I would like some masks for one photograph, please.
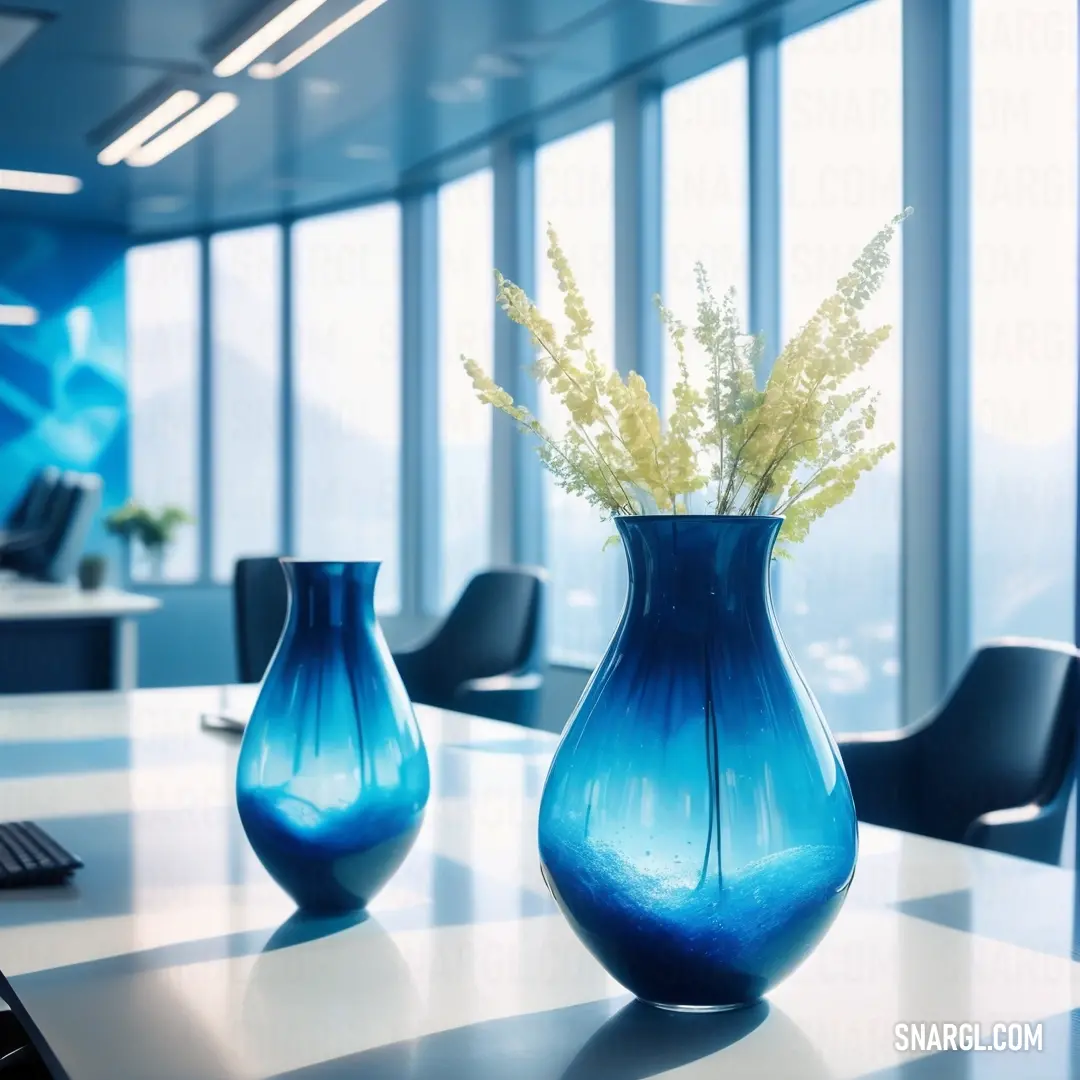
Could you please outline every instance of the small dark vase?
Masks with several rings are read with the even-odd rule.
[[[289,615],[242,740],[237,773],[238,811],[248,839],[266,869],[304,911],[334,914],[363,908],[401,865],[419,832],[429,792],[429,767],[425,747],[410,703],[374,614],[374,589],[379,563],[323,563],[282,560],[289,587]]]
[[[85,591],[94,591],[100,589],[104,583],[107,573],[107,561],[104,556],[93,554],[83,555],[78,564],[77,575],[80,588]]]
[[[752,1004],[807,957],[836,917],[852,880],[857,854],[857,826],[850,788],[833,740],[778,631],[767,573],[781,519],[768,517],[645,516],[616,519],[629,565],[629,590],[622,621],[563,735],[545,783],[539,815],[539,848],[545,880],[576,933],[611,975],[645,1002],[682,1011],[714,1011]]]

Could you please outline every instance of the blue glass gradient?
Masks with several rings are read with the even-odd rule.
[[[549,771],[540,806],[539,848],[546,881],[574,930],[609,973],[641,999],[668,1008],[715,1010],[751,1004],[800,963],[818,943],[839,911],[850,884],[857,856],[857,825],[850,789],[831,734],[779,634],[770,593],[769,570],[779,517],[647,516],[616,519],[629,564],[629,590],[622,621],[567,727]]]
[[[240,817],[251,845],[266,869],[303,909],[314,912],[343,912],[365,906],[398,868],[418,835],[431,785],[427,755],[411,706],[374,614],[374,590],[379,563],[326,563],[282,560],[290,592],[289,617],[243,738],[238,764],[237,798]]]

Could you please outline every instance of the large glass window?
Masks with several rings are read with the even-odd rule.
[[[493,238],[493,192],[491,171],[484,170],[441,188],[439,195],[439,274],[441,391],[440,410],[440,461],[442,490],[441,605],[448,608],[471,576],[490,562],[490,529],[492,410],[480,404],[460,361],[461,353],[477,361],[488,373],[492,373],[494,320]]]
[[[198,242],[189,238],[166,243],[136,247],[128,252],[126,264],[129,376],[131,496],[155,510],[172,504],[197,517],[199,506],[198,460],[200,377],[200,262]],[[167,552],[160,576],[167,581],[191,581],[199,575],[197,529],[185,526]],[[131,575],[136,580],[150,580],[157,572],[137,545],[132,548]]]
[[[231,580],[235,560],[242,556],[280,554],[280,441],[281,437],[280,318],[281,231],[275,226],[216,235],[211,242],[212,395],[213,505],[213,576],[219,581]]]
[[[294,365],[296,465],[296,546],[299,557],[382,560],[375,600],[380,611],[392,612],[400,607],[399,503],[401,407],[400,210],[395,202],[307,220],[294,227]]]
[[[1004,633],[1073,639],[1076,474],[1077,258],[1077,8],[1075,0],[982,0],[972,6],[972,280],[971,329],[972,630],[975,643]]]
[[[739,296],[744,321],[748,313],[748,177],[746,63],[740,59],[668,90],[663,96],[663,297],[667,306],[690,328],[696,321],[697,289],[694,268],[703,263],[717,296],[734,286]],[[673,346],[665,341],[665,393],[669,395],[678,374]],[[703,379],[702,356],[688,336],[687,359],[693,373]]]
[[[537,304],[561,335],[568,330],[556,276],[547,259],[547,224],[555,228],[595,325],[593,344],[600,359],[614,366],[614,150],[612,124],[605,122],[541,147],[536,157],[538,279]],[[557,661],[592,665],[600,658],[617,624],[625,593],[624,557],[616,546],[604,548],[606,538],[614,533],[614,526],[601,520],[599,513],[578,497],[566,494],[549,479],[545,480],[546,504],[547,563],[551,575],[549,632],[551,655]],[[563,417],[546,393],[541,397],[541,416],[561,432]]]
[[[875,0],[785,41],[782,47],[782,321],[785,340],[806,322],[865,243],[902,205],[902,49],[900,0]],[[900,447],[873,472],[861,478],[856,493],[813,525],[810,535],[781,569],[778,592],[781,628],[834,730],[883,729],[898,724],[899,633]],[[900,242],[893,243],[893,265],[883,288],[864,311],[866,325],[892,324],[893,335],[864,371],[864,378],[880,396],[875,439],[899,442],[901,419],[901,301]]]

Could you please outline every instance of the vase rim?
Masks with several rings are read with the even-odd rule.
[[[332,559],[312,559],[300,557],[282,556],[277,560],[283,564],[302,566],[340,566],[363,567],[381,567],[383,560]]]
[[[668,520],[701,522],[706,521],[727,522],[744,521],[781,522],[785,520],[784,515],[759,515],[743,514],[727,515],[705,514],[681,514],[666,513],[662,514],[617,514],[612,516],[614,521],[663,521]]]

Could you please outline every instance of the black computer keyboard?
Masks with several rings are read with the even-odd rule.
[[[62,883],[77,869],[83,866],[82,861],[64,848],[33,822],[0,823],[0,889],[22,887],[43,886]]]

